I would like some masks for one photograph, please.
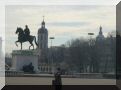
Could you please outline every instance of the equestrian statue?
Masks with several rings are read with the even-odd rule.
[[[33,42],[34,40],[37,47],[38,45],[38,44],[36,40],[36,37],[31,35],[30,36],[30,31],[27,25],[25,25],[25,29],[24,30],[20,27],[17,27],[16,34],[18,34],[18,39],[15,43],[17,47],[18,46],[17,43],[19,42],[21,45],[21,51],[22,49],[22,43],[27,42],[28,41],[31,45],[30,44],[29,49],[30,49],[32,45],[34,50],[34,46]]]

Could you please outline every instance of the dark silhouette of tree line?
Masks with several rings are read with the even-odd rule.
[[[59,47],[53,47],[52,50],[53,56],[53,60],[55,64],[55,65],[60,66],[63,71],[67,72],[71,72],[88,73],[86,72],[93,73],[102,73],[115,72],[116,52],[116,37],[112,37],[114,36],[110,34],[110,35],[103,40],[99,42],[96,41],[96,39],[92,39],[93,44],[91,45],[89,44],[89,40],[79,38],[68,41],[67,43],[62,45]]]

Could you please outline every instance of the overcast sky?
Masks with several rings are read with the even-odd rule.
[[[5,16],[6,22],[6,52],[10,52],[14,49],[20,49],[20,47],[16,47],[15,45],[15,41],[16,41],[18,36],[15,33],[17,26],[20,27],[25,28],[23,27],[27,24],[29,26],[31,33],[31,35],[37,36],[38,29],[41,27],[41,23],[44,15],[45,17],[46,28],[48,29],[49,37],[54,36],[55,38],[53,41],[53,45],[56,46],[58,46],[65,43],[73,38],[78,38],[82,37],[86,38],[88,37],[88,33],[91,32],[95,33],[95,35],[96,37],[99,31],[99,26],[101,25],[103,28],[104,35],[106,36],[108,32],[114,31],[116,26],[116,10],[115,6],[97,6],[91,5],[93,6],[85,5],[80,5],[82,6],[76,5],[70,5],[72,6],[66,5],[61,5],[55,6],[51,5],[49,6],[6,6]],[[23,46],[24,49],[28,49],[28,42],[26,43],[24,43]],[[50,44],[50,39],[48,42],[49,46]]]

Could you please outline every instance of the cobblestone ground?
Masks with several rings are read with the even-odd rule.
[[[46,78],[42,77],[6,77],[6,84],[9,85],[52,85],[52,80],[55,78],[49,77],[44,77]],[[62,78],[62,84],[65,85],[116,85],[116,80],[114,79],[87,79],[73,78]]]

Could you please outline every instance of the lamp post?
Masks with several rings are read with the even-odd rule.
[[[53,59],[52,46],[52,40],[56,38],[53,37],[50,37],[51,43],[50,51],[51,49],[50,54],[51,52],[50,56],[51,54],[50,58],[52,59],[50,59],[51,63],[51,71],[53,74]]]
[[[89,45],[91,49],[92,52],[92,47],[93,43],[92,36],[95,34],[93,33],[88,33],[89,37],[90,35],[89,40]],[[91,58],[90,65],[90,70],[88,71],[93,72],[93,65],[92,60]],[[91,51],[90,55],[92,53]],[[91,57],[92,59],[92,56]]]
[[[90,37],[89,42],[91,47],[92,43],[93,45],[92,39],[92,35],[93,37],[94,33],[88,33],[88,34]]]
[[[52,40],[56,38],[53,37],[50,37],[51,43],[51,48],[52,46]]]

